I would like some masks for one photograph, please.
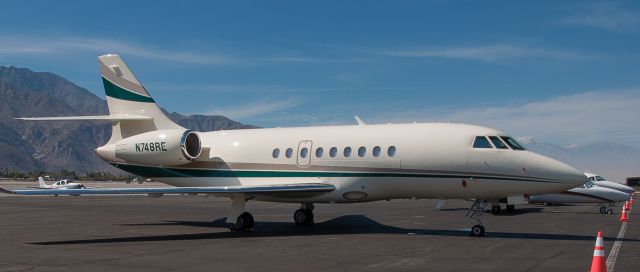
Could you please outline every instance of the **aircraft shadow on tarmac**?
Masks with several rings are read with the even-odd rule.
[[[98,244],[167,241],[207,240],[212,239],[234,239],[269,237],[336,235],[363,234],[390,234],[424,236],[469,237],[469,230],[415,229],[395,227],[382,224],[363,215],[347,215],[309,226],[297,226],[291,222],[256,222],[256,230],[249,232],[219,232],[140,236],[119,237],[107,238],[37,242],[29,243],[35,245],[59,245],[82,244]],[[544,233],[494,232],[488,232],[486,237],[473,239],[491,239],[495,238],[514,239],[559,240],[594,240],[593,235],[552,234]],[[129,224],[125,226],[182,226],[227,229],[224,217],[211,222],[201,221],[166,221],[161,223],[139,224]],[[640,241],[635,239],[622,239],[622,241]],[[615,237],[605,237],[606,240],[615,240]]]

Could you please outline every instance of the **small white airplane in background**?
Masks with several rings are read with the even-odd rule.
[[[98,57],[110,115],[89,116],[17,118],[36,121],[104,120],[112,122],[112,134],[109,142],[95,150],[99,157],[116,167],[133,174],[176,187],[43,190],[0,190],[7,193],[25,195],[77,194],[85,195],[106,194],[145,194],[151,196],[161,196],[165,194],[200,194],[230,197],[231,206],[226,220],[232,230],[248,230],[254,227],[254,217],[244,209],[248,200],[293,203],[300,203],[300,208],[293,213],[293,221],[299,225],[313,224],[314,203],[353,203],[397,199],[475,199],[467,215],[478,222],[471,229],[471,236],[483,236],[485,232],[481,217],[487,205],[508,197],[561,192],[575,187],[587,181],[583,173],[566,164],[525,149],[516,140],[499,130],[474,125],[443,123],[378,124],[370,126],[359,120],[357,125],[251,129],[199,132],[192,131],[180,126],[169,119],[119,56],[110,54]]]
[[[626,185],[615,182],[609,181],[602,177],[602,176],[591,173],[585,173],[585,174],[589,180],[591,182],[595,185],[602,187],[613,189],[624,192],[628,194],[631,194],[635,192],[635,189]]]
[[[589,181],[581,186],[566,191],[561,193],[537,195],[529,196],[529,203],[542,203],[558,205],[561,204],[587,204],[592,203],[597,204],[601,204],[600,211],[601,214],[612,213],[612,206],[618,202],[623,202],[630,199],[630,194],[617,190],[596,185],[595,185]]]
[[[40,189],[80,189],[87,188],[81,183],[74,182],[66,179],[65,179],[57,181],[54,183],[49,185],[44,181],[43,177],[38,177],[39,186],[35,187],[31,187],[33,188]]]

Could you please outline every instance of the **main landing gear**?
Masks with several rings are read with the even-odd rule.
[[[298,225],[312,225],[314,222],[314,216],[313,211],[314,207],[312,203],[301,203],[301,208],[295,211],[294,214],[293,219],[294,217],[294,222]]]
[[[466,216],[477,221],[477,224],[471,228],[470,235],[477,237],[485,236],[485,229],[483,225],[482,217],[484,212],[487,205],[485,201],[480,199],[476,199],[471,207],[467,213]]]
[[[234,194],[232,197],[232,205],[228,216],[227,217],[227,222],[231,231],[247,231],[252,230],[255,222],[253,216],[249,213],[245,211],[245,204],[247,200],[246,196],[243,194]]]

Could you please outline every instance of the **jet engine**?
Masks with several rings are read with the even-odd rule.
[[[120,140],[115,145],[115,157],[128,163],[149,165],[166,166],[175,166],[182,165],[194,160],[200,156],[202,149],[200,138],[198,133],[190,130],[169,129],[167,130],[159,130],[140,134]]]

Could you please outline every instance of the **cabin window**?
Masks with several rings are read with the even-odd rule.
[[[303,158],[306,158],[307,157],[309,152],[308,149],[309,148],[304,147],[306,148],[302,148],[300,152],[300,156]]]
[[[362,146],[360,148],[359,146],[358,152],[358,156],[360,157],[364,157],[366,154],[366,147]]]
[[[394,157],[396,153],[396,147],[394,146],[390,146],[387,151],[388,151],[387,153],[389,157]]]
[[[508,149],[508,148],[502,140],[500,140],[500,138],[496,136],[489,136],[489,138],[496,148],[501,149]]]
[[[493,147],[487,139],[486,137],[482,136],[476,136],[476,137],[473,144],[473,148],[493,148]]]
[[[317,158],[321,158],[323,155],[323,149],[324,148],[321,147],[317,148],[315,154]]]
[[[278,148],[274,148],[272,154],[273,158],[278,158],[280,154],[280,149]]]
[[[373,149],[372,153],[374,157],[379,157],[381,152],[381,148],[379,146],[375,146]]]
[[[501,136],[500,138],[506,142],[513,150],[524,150],[526,149],[522,146],[516,141],[510,137],[506,136]]]
[[[352,150],[351,147],[345,147],[343,153],[344,157],[350,157],[351,155]]]
[[[329,152],[330,157],[336,157],[337,153],[337,149],[336,147],[332,147]]]
[[[293,154],[293,149],[291,148],[287,148],[285,152],[285,156],[288,158],[291,158]]]

